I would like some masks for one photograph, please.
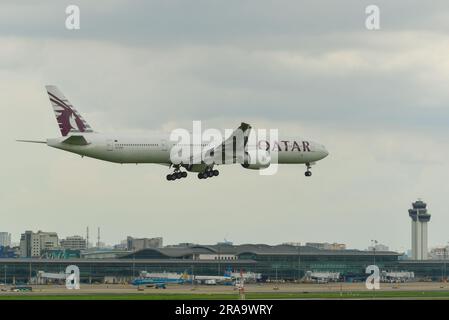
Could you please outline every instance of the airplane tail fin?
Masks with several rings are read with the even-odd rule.
[[[66,136],[70,133],[75,133],[94,132],[90,126],[57,87],[52,85],[47,85],[46,89],[58,123],[62,136]]]

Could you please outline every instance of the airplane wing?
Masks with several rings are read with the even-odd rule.
[[[215,164],[219,164],[244,163],[244,153],[248,138],[252,128],[249,124],[242,122],[240,126],[228,137],[220,144],[215,146],[212,146],[208,149],[202,150],[200,154],[195,154],[191,156],[190,161],[191,164],[206,164],[212,166]]]

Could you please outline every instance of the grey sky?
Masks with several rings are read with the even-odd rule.
[[[4,220],[2,229],[12,232],[15,241],[25,229],[58,231],[60,235],[83,234],[86,226],[101,226],[104,240],[112,244],[128,236],[163,236],[166,243],[189,242],[212,243],[227,238],[238,243],[329,241],[345,242],[351,247],[366,248],[374,238],[398,250],[410,247],[410,223],[407,213],[410,202],[420,196],[428,202],[432,219],[429,226],[429,245],[446,244],[448,219],[445,197],[448,193],[449,79],[449,4],[445,1],[375,1],[381,10],[381,31],[365,30],[365,8],[371,1],[87,1],[3,1],[0,5],[0,78],[3,124],[0,129],[3,164],[0,169],[0,206]],[[232,128],[244,120],[256,127],[278,128],[287,134],[298,134],[324,143],[332,154],[314,168],[311,180],[303,176],[304,166],[283,166],[277,176],[265,177],[239,167],[222,168],[220,178],[204,181],[191,177],[179,183],[165,182],[166,168],[154,165],[122,166],[80,157],[38,145],[25,145],[14,142],[16,138],[47,138],[59,134],[44,88],[44,84],[57,84],[95,130],[104,132],[121,130],[143,132],[191,125],[191,120],[203,120],[205,125]],[[65,6],[78,3],[81,10],[81,31],[65,30]]]

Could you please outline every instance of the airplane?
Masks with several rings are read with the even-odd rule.
[[[313,174],[310,170],[312,165],[328,156],[328,152],[322,144],[297,137],[284,138],[273,141],[256,138],[254,142],[249,142],[252,127],[244,122],[234,131],[232,135],[216,145],[201,144],[203,150],[184,158],[180,161],[172,161],[171,153],[179,146],[179,142],[171,141],[169,133],[161,133],[144,136],[132,136],[124,134],[104,134],[94,131],[82,116],[55,85],[47,85],[46,89],[60,129],[61,137],[49,138],[44,141],[38,140],[16,140],[20,142],[38,143],[80,155],[105,161],[123,164],[129,164],[150,163],[164,165],[174,169],[173,173],[167,174],[166,179],[172,181],[188,177],[186,172],[197,172],[199,180],[218,176],[219,172],[215,167],[219,165],[240,163],[245,169],[260,170],[268,168],[271,163],[271,154],[277,152],[277,164],[306,164],[305,176],[309,177]],[[243,155],[236,155],[236,148],[237,142],[244,147]],[[195,151],[195,145],[191,143],[187,146]]]
[[[305,275],[305,279],[319,283],[327,283],[331,281],[335,282],[339,280],[340,278],[340,273],[336,272],[317,272],[307,271]]]
[[[230,270],[226,270],[223,276],[203,275],[196,275],[192,276],[193,280],[199,283],[203,283],[207,285],[225,284],[233,282],[233,278]]]
[[[140,276],[132,281],[131,284],[138,287],[142,286],[159,288],[166,289],[166,285],[171,284],[183,284],[187,281],[188,277],[186,273],[181,275],[175,274],[177,275],[167,274],[149,275],[145,272],[142,272]]]

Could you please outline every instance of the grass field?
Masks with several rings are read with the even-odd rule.
[[[449,299],[449,291],[379,291],[377,292],[355,292],[351,293],[347,292],[339,293],[337,292],[323,293],[316,292],[312,293],[249,293],[244,297],[248,300],[261,299]],[[11,295],[1,295],[0,300],[238,300],[238,294],[193,294],[151,293],[149,294],[85,294],[63,295],[41,295],[37,294]]]

